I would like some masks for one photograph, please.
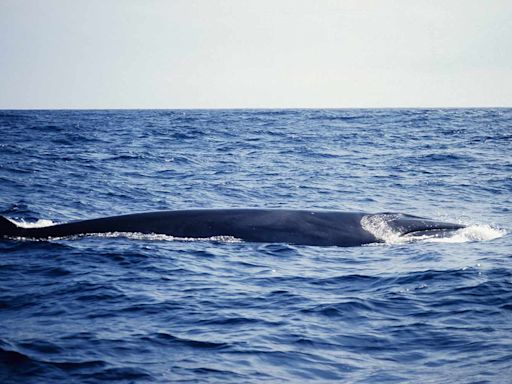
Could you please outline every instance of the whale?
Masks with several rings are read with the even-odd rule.
[[[307,210],[267,209],[192,209],[138,213],[76,221],[42,227],[23,227],[0,215],[0,238],[21,239],[47,239],[111,233],[132,233],[168,235],[177,238],[211,239],[221,237],[232,237],[246,242],[263,243],[285,243],[295,245],[330,246],[347,247],[384,242],[377,230],[383,227],[399,236],[427,236],[446,237],[465,226],[459,224],[449,223],[406,214],[388,212],[373,214],[361,212],[352,212]]]

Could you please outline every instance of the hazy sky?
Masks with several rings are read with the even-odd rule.
[[[245,107],[321,107],[512,106],[512,1],[472,0],[327,1],[273,0],[194,1],[108,0],[0,0],[0,108],[222,108]]]

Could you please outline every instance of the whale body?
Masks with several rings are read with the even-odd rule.
[[[110,233],[115,232],[169,235],[178,238],[209,238],[223,236],[230,236],[247,242],[282,243],[301,245],[332,246],[356,246],[383,241],[366,225],[374,219],[381,219],[388,228],[400,236],[409,235],[425,235],[446,236],[464,225],[436,221],[421,217],[396,213],[369,214],[362,212],[319,211],[307,210],[261,209],[197,209],[191,210],[161,211],[123,215],[71,222],[43,227],[31,228],[21,227],[0,215],[0,238],[49,239],[80,235]]]

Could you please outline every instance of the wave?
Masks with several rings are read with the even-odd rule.
[[[144,380],[152,381],[155,379],[146,369],[127,366],[121,367],[111,367],[106,360],[55,361],[40,359],[21,352],[11,350],[0,347],[0,376],[6,376],[16,380],[7,382],[36,382],[28,379],[41,378],[40,382],[54,381],[57,377],[57,381],[69,381],[64,379],[70,377],[77,379],[81,382],[85,380],[90,381],[125,381]],[[54,380],[47,380],[51,376]],[[76,380],[68,380],[73,382]]]

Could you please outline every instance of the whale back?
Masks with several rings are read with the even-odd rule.
[[[115,232],[170,235],[175,238],[194,238],[201,239],[222,236],[227,236],[250,242],[283,243],[302,245],[337,246],[355,246],[372,243],[386,241],[386,237],[382,235],[384,229],[400,236],[408,235],[439,234],[446,233],[463,227],[462,225],[435,221],[423,217],[394,213],[368,214],[361,212],[318,211],[271,209],[195,209],[197,210],[162,211],[107,217],[34,228],[22,228],[0,215],[0,237],[51,238]]]

